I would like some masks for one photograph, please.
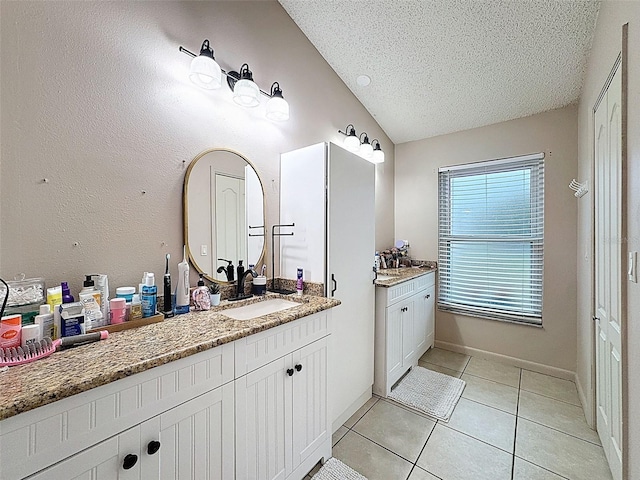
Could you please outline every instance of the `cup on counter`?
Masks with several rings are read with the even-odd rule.
[[[110,312],[110,324],[117,324],[125,322],[126,310],[126,302],[125,298],[114,298],[109,300]]]

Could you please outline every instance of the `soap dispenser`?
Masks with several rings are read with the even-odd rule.
[[[202,273],[201,275],[197,284],[197,288],[195,288],[192,294],[193,302],[194,306],[194,310],[199,311],[205,311],[210,309],[211,305],[210,299],[209,290],[205,285]]]
[[[245,269],[243,265],[243,260],[239,260],[238,263],[237,270],[236,268],[237,274],[237,278],[240,283],[245,271]]]

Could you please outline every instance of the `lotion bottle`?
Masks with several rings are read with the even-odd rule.
[[[205,285],[202,273],[200,276],[197,286],[193,292],[193,298],[194,310],[199,311],[205,311],[210,309],[211,305],[209,290]]]
[[[142,294],[141,298],[143,317],[144,318],[150,317],[156,314],[157,300],[157,287],[155,284],[155,276],[153,272],[147,273],[146,282],[142,289]]]
[[[189,265],[186,259],[186,244],[183,248],[183,261],[178,264],[178,277],[175,294],[176,299],[175,302],[175,313],[178,314],[188,313],[189,311],[190,298],[189,291]]]
[[[49,304],[44,304],[39,306],[39,314],[34,319],[35,324],[39,325],[40,329],[41,337],[44,338],[48,337],[53,339],[54,335],[54,315],[55,314],[51,313],[51,308]]]

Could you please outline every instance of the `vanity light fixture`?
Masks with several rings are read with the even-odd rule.
[[[372,141],[373,151],[373,156],[371,161],[376,164],[381,163],[383,163],[385,159],[385,155],[381,148],[379,140],[375,139]]]
[[[339,130],[338,132],[346,136],[343,142],[345,148],[350,151],[355,153],[359,151],[360,147],[360,141],[356,134],[355,128],[352,124],[348,124],[344,132]]]
[[[267,102],[265,116],[271,120],[284,121],[289,119],[289,105],[282,95],[282,91],[278,82],[273,82],[270,93],[265,92],[254,82],[252,73],[247,63],[242,64],[239,73],[235,71],[224,71],[215,60],[213,49],[210,47],[209,40],[204,39],[199,56],[181,46],[179,47],[179,51],[193,57],[189,75],[192,82],[202,88],[210,90],[221,87],[222,73],[227,77],[227,83],[233,94],[234,102],[243,107],[257,107],[260,103],[260,94],[270,98]]]
[[[278,82],[273,82],[271,89],[271,98],[267,101],[266,108],[266,117],[272,120],[279,121],[285,121],[289,119],[289,105],[284,99]]]
[[[364,140],[361,140],[360,151],[360,155],[365,159],[370,160],[373,156],[373,148],[369,141],[368,135],[364,132],[362,132],[359,138],[361,139],[364,134]]]
[[[368,136],[365,132],[362,132],[359,137],[356,135],[356,131],[353,124],[348,124],[344,131],[338,130],[338,133],[345,135],[344,146],[347,150],[357,153],[365,159],[375,164],[383,163],[385,155],[381,148],[379,140],[375,138],[370,144]]]
[[[210,90],[220,88],[221,84],[222,72],[220,67],[215,60],[213,49],[210,49],[209,40],[205,39],[201,47],[200,54],[194,57],[191,63],[189,76],[193,83],[194,83],[202,88]]]
[[[241,66],[240,73],[234,71],[228,72],[227,81],[229,86],[233,92],[233,99],[238,105],[246,107],[254,107],[260,104],[260,90],[256,83],[253,80],[253,74],[246,63]]]

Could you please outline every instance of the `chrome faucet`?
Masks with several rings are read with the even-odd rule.
[[[258,273],[252,268],[247,270],[241,275],[240,275],[237,281],[237,288],[235,300],[239,300],[245,298],[251,297],[251,294],[247,295],[244,294],[244,284],[246,276],[250,275],[254,278],[258,276]],[[233,298],[229,300],[234,300]]]

